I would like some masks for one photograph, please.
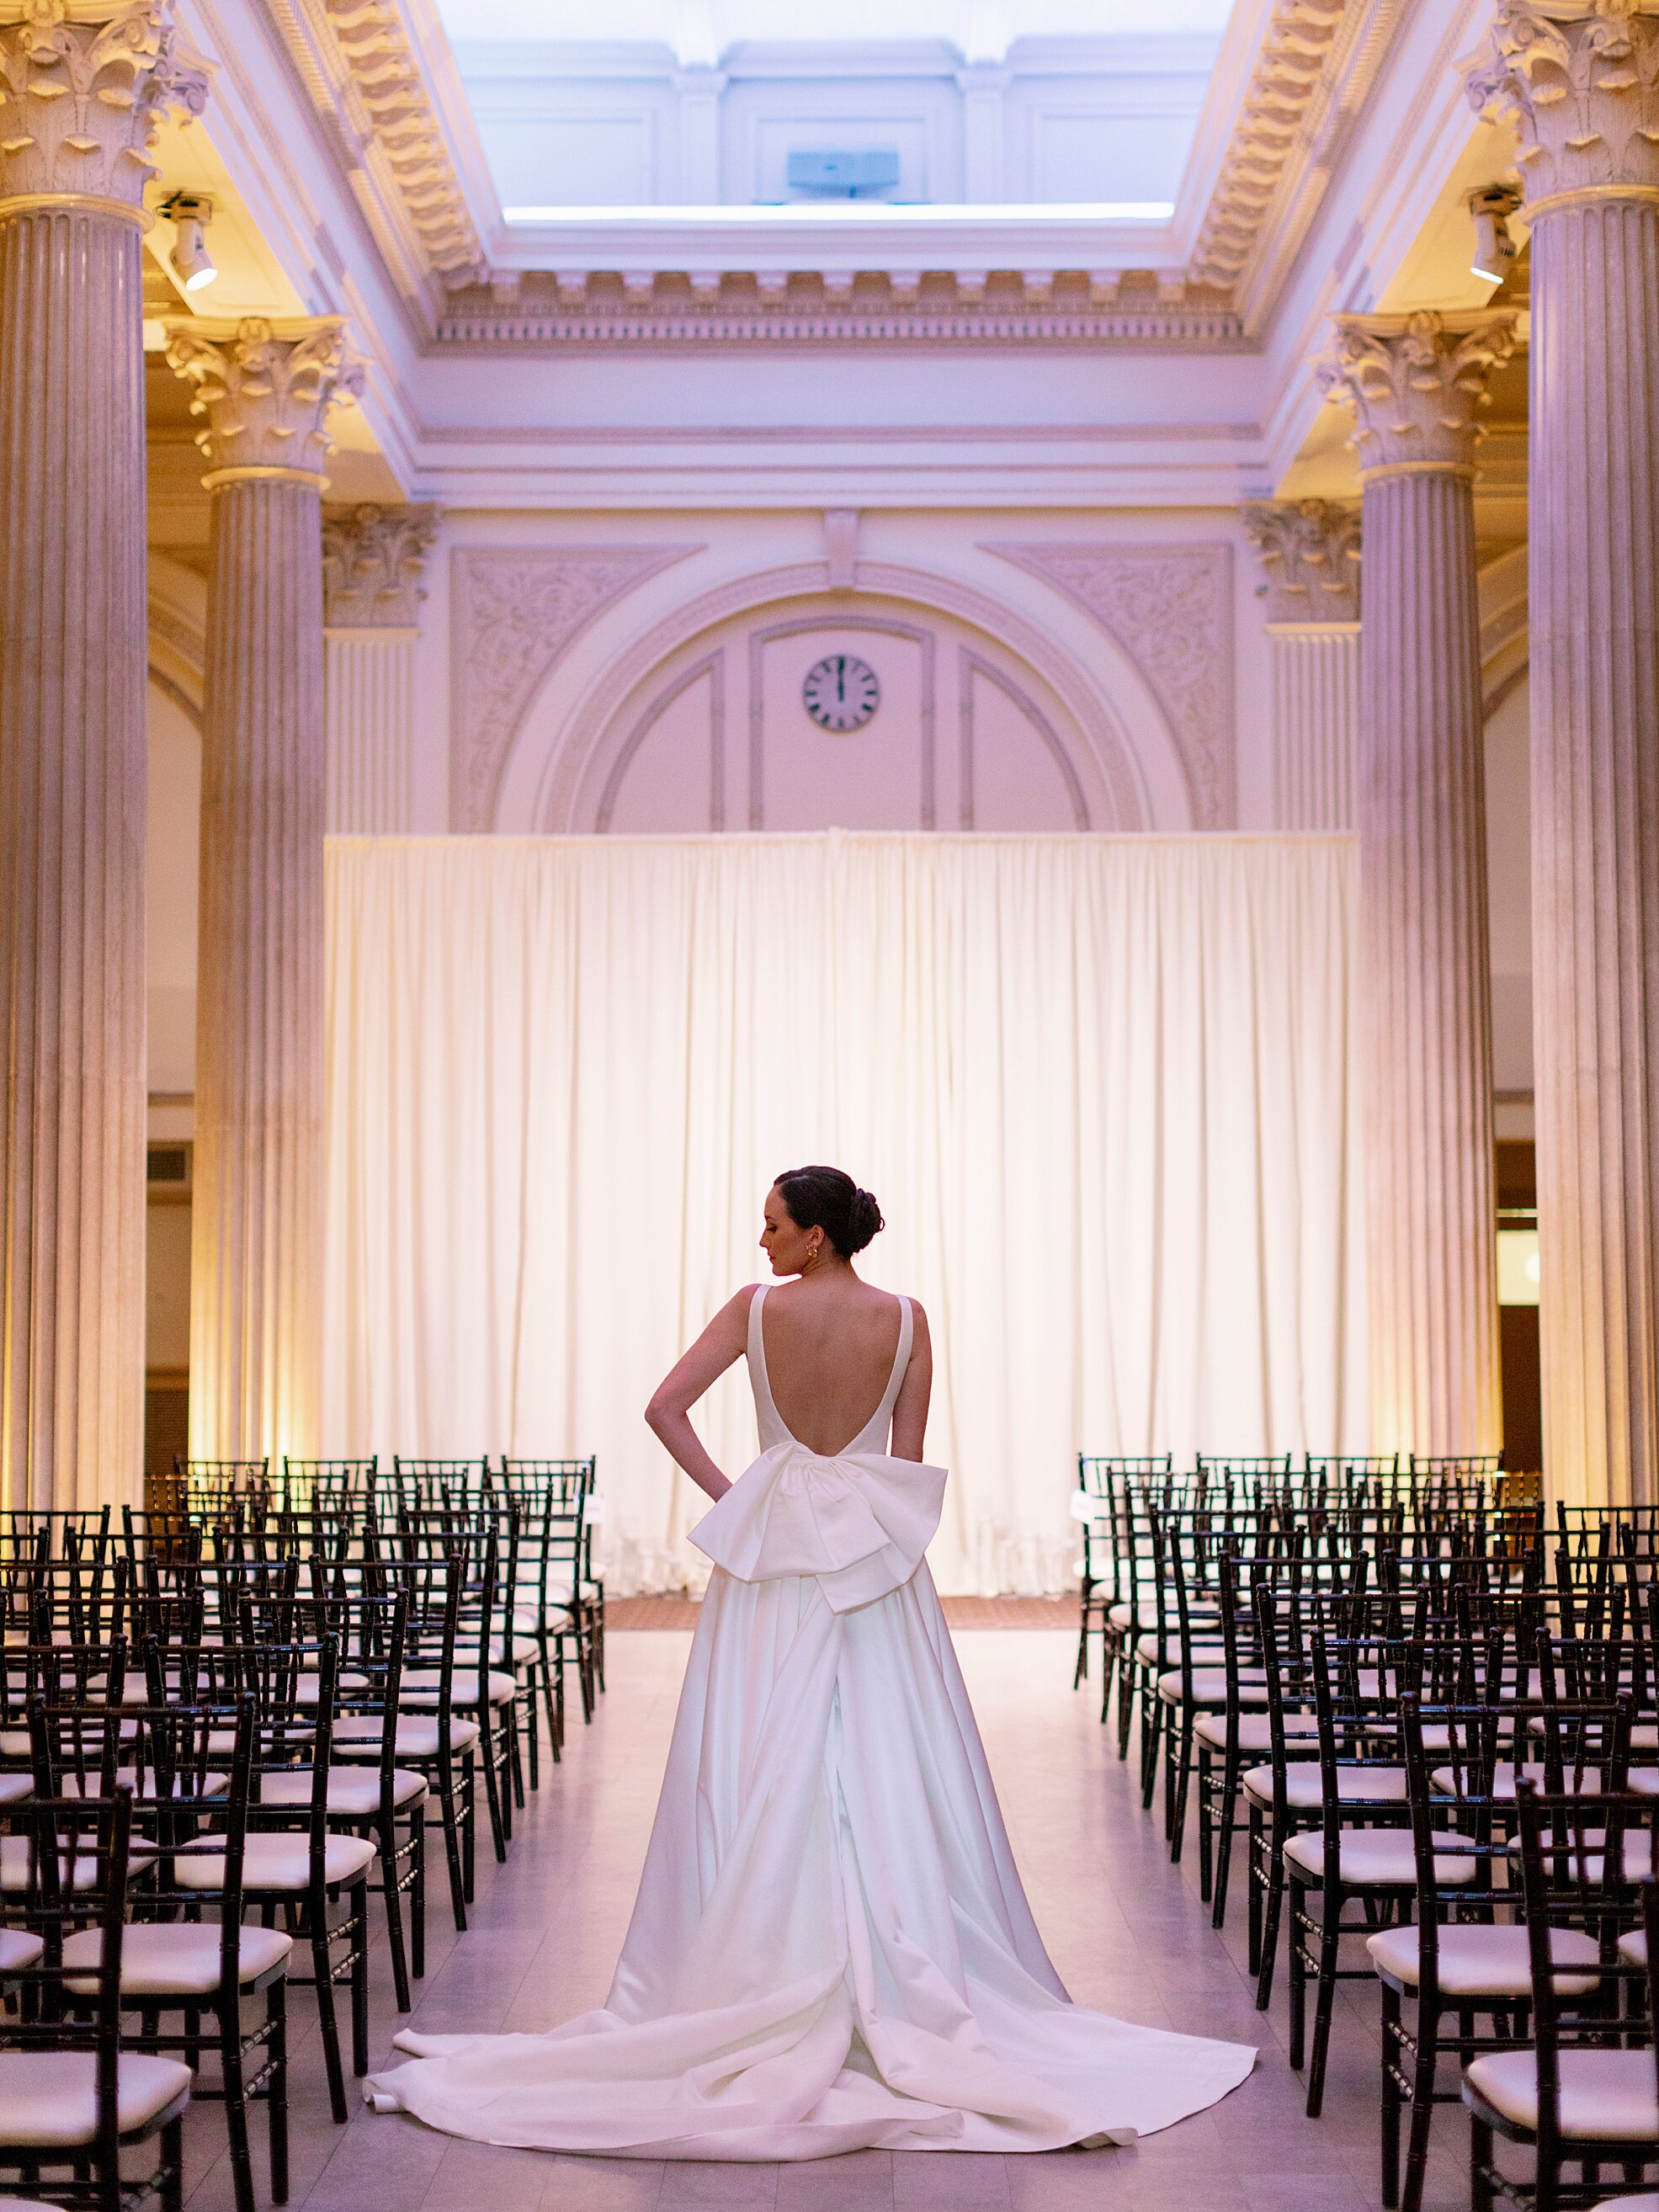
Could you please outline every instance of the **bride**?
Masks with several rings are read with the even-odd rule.
[[[662,2159],[787,2160],[863,2148],[1015,2153],[1134,2138],[1212,2105],[1248,2075],[1252,2049],[1133,2026],[1072,2004],[1046,1954],[1015,1869],[986,1760],[924,1552],[939,1523],[945,1474],[922,1461],[931,1382],[931,1346],[921,1307],[863,1283],[851,1263],[884,1224],[874,1199],[837,1170],[815,1165],[781,1175],[767,1197],[762,1246],[782,1287],[745,1287],[724,1308],[653,1395],[647,1419],[680,1466],[715,1502],[691,1534],[714,1565],[695,1638],[635,1911],[606,2005],[545,2034],[398,2036],[416,2059],[365,2084],[377,2109],[407,2111],[439,2130],[497,2144]],[[728,1482],[696,1437],[689,1412],[721,1373],[746,1353],[762,1453],[738,1480]]]

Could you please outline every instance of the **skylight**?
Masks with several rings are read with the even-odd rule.
[[[608,0],[601,16],[588,0],[437,0],[501,203],[510,225],[696,227],[713,234],[827,224],[835,236],[867,224],[877,237],[918,220],[957,224],[994,213],[1030,224],[1165,223],[1171,215],[1233,0],[838,0],[832,12],[803,0]]]

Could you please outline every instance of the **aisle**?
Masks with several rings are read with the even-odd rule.
[[[1375,1987],[1341,1992],[1325,2118],[1310,2124],[1283,2056],[1283,1999],[1267,2019],[1255,2013],[1243,1975],[1243,1891],[1224,1940],[1197,1905],[1195,1869],[1171,1869],[1085,1695],[1069,1693],[1071,1639],[1059,1633],[967,1631],[956,1638],[1036,1914],[1060,1971],[1078,1999],[1149,2024],[1260,2044],[1257,2073],[1224,2104],[1130,2150],[1008,2158],[873,2153],[781,2168],[564,2159],[450,2141],[409,2120],[356,2112],[346,2130],[331,2124],[309,2048],[295,2070],[293,2205],[307,2212],[678,2212],[693,2205],[777,2212],[1369,2212],[1376,2206],[1377,2089]],[[459,1942],[434,1890],[427,1975],[415,2017],[426,2030],[541,2029],[603,2001],[637,1881],[688,1644],[677,1632],[632,1632],[611,1639],[611,1688],[592,1729],[574,1727],[568,1760],[532,1802],[505,1869],[481,1863],[476,1922]],[[1462,2212],[1468,2200],[1458,2115],[1443,2117],[1425,2212]],[[387,2064],[395,2027],[383,1941],[375,1945],[372,2061]],[[191,2212],[224,2212],[230,2203],[228,2166],[219,2156],[191,2177]],[[216,2154],[224,2138],[216,2109],[190,2121],[186,2146],[198,2156]],[[314,2038],[314,2008],[296,1990],[290,2003],[297,2044]],[[264,2187],[263,2115],[256,2124],[256,2172]]]

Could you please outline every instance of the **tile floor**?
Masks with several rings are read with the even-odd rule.
[[[1072,1642],[1064,1633],[968,1631],[957,1638],[1031,1900],[1057,1966],[1078,1999],[1151,2024],[1259,2043],[1261,2060],[1252,2079],[1218,2107],[1128,2149],[1014,2157],[870,2153],[782,2168],[562,2158],[450,2141],[408,2119],[356,2109],[344,2129],[329,2120],[309,1992],[294,1992],[293,2204],[307,2212],[675,2212],[696,2205],[796,2212],[1363,2212],[1377,2206],[1376,1989],[1353,1984],[1340,1992],[1325,2117],[1310,2123],[1285,2058],[1282,1993],[1267,2017],[1255,2013],[1243,1970],[1242,1897],[1224,1936],[1213,1934],[1197,1900],[1195,1866],[1172,1869],[1086,1694],[1069,1691]],[[437,1883],[416,2021],[432,2030],[537,2029],[602,2002],[630,1909],[689,1641],[680,1633],[632,1632],[611,1638],[609,1692],[590,1730],[574,1724],[567,1759],[531,1803],[506,1868],[481,1864],[475,1926],[456,1939]],[[186,2122],[191,2212],[228,2212],[232,2201],[218,2108],[204,2104]],[[1464,2212],[1463,2128],[1451,2108],[1439,2117],[1425,2212]],[[386,2064],[397,2024],[382,1940],[375,1945],[372,2061]],[[262,2116],[255,2122],[256,2173],[263,2190]]]

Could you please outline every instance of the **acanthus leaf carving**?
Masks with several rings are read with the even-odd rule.
[[[577,637],[605,608],[657,574],[701,548],[679,544],[558,546],[530,550],[457,548],[452,560],[452,660],[453,692],[451,830],[485,831],[492,826],[497,787],[522,717],[556,662]]]
[[[229,326],[186,320],[168,324],[167,358],[176,373],[195,388],[190,411],[204,421],[195,440],[212,470],[280,467],[316,475],[320,479],[331,444],[326,428],[331,406],[355,398],[362,387],[366,366],[346,350],[344,318],[325,317],[279,326],[262,318],[246,318]]]
[[[1232,827],[1236,814],[1231,548],[1224,544],[1129,547],[1070,543],[1044,544],[992,544],[984,548],[1027,570],[1072,599],[1119,645],[1139,672],[1163,712],[1183,768],[1194,826],[1206,830]]]
[[[1243,524],[1261,559],[1266,579],[1261,591],[1267,599],[1266,619],[1272,623],[1327,625],[1353,623],[1359,620],[1361,530],[1358,507],[1315,499],[1248,504],[1243,510]]]
[[[427,556],[437,535],[438,511],[434,505],[393,507],[366,503],[325,511],[322,536],[325,625],[331,629],[418,628],[420,605],[427,595],[420,584]]]
[[[1336,315],[1331,349],[1316,372],[1326,395],[1352,410],[1357,426],[1350,442],[1359,457],[1362,473],[1382,468],[1433,466],[1473,474],[1475,449],[1486,433],[1479,415],[1490,403],[1489,378],[1513,352],[1516,317],[1511,310],[1457,314],[1419,311],[1407,315]]]
[[[40,194],[87,195],[141,208],[144,187],[157,171],[147,157],[164,114],[180,110],[189,118],[204,112],[210,87],[206,68],[181,46],[162,0],[142,0],[112,9],[104,21],[70,21],[66,0],[26,0],[21,21],[0,26],[0,198]]]
[[[1528,206],[1563,191],[1659,191],[1659,0],[1546,0],[1543,5],[1510,4],[1498,9],[1483,50],[1466,70],[1465,90],[1476,110],[1516,124],[1522,140],[1517,161]]]

